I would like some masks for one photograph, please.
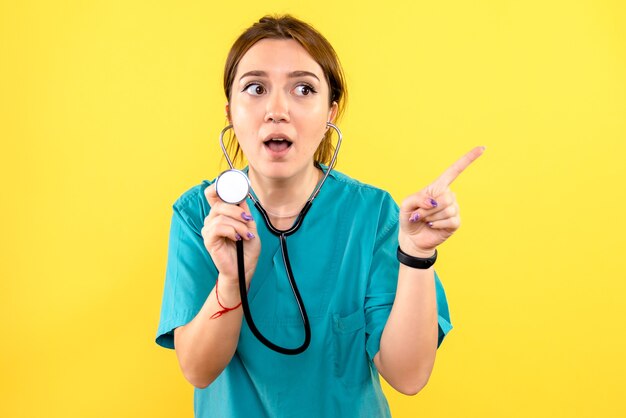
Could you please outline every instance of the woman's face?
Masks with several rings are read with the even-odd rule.
[[[313,157],[327,129],[326,123],[335,117],[337,104],[329,105],[329,88],[322,69],[296,40],[286,40],[264,39],[253,45],[240,60],[231,90],[230,102],[227,109],[238,140],[254,174],[275,180],[292,178],[314,169]]]

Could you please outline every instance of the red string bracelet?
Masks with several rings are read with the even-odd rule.
[[[222,305],[219,299],[218,290],[218,281],[216,278],[215,288],[216,298],[218,305],[223,309],[213,314],[210,318],[213,319],[218,318],[224,314],[230,311],[235,310],[239,307],[240,307],[242,303],[241,302],[235,306],[231,308],[226,307]]]

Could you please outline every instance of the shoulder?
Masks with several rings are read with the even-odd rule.
[[[358,240],[348,240],[352,244],[357,241],[362,248],[367,248],[366,252],[371,254],[383,244],[393,247],[397,246],[397,233],[399,225],[399,208],[389,192],[375,186],[361,182],[342,173],[334,171],[329,176],[330,187],[325,203],[327,208],[334,208],[335,218],[341,219],[342,227],[346,228],[347,233],[359,237]]]
[[[348,211],[355,219],[368,219],[368,222],[376,222],[379,226],[383,224],[391,228],[398,220],[399,208],[390,193],[380,188],[359,181],[341,172],[333,170],[329,176],[329,189],[327,197],[331,198],[333,203],[339,203],[333,207],[347,209],[348,207]]]
[[[202,183],[196,185],[192,187],[186,191],[174,202],[173,207],[175,208],[182,209],[190,206],[194,206],[197,202],[202,200],[206,200],[204,196],[204,190],[214,182],[212,181],[203,180]]]
[[[214,180],[210,181],[205,180],[198,184],[192,187],[183,193],[173,204],[174,213],[182,218],[188,224],[197,228],[200,230],[204,221],[210,210],[210,207],[204,195],[205,189],[211,185]]]
[[[359,203],[370,205],[376,205],[380,204],[398,208],[396,204],[389,192],[375,186],[361,182],[339,171],[333,170],[329,176],[329,182],[334,185],[332,186],[334,194],[339,194],[349,199],[361,201]]]

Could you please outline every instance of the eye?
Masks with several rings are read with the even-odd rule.
[[[244,91],[251,95],[256,96],[263,95],[261,94],[265,93],[265,88],[261,85],[257,83],[252,83],[247,85],[244,89]]]
[[[312,93],[316,93],[316,92],[313,87],[307,84],[303,84],[296,86],[295,90],[294,90],[296,95],[301,96],[306,96]]]

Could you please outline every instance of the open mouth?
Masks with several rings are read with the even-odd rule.
[[[292,143],[291,141],[285,138],[272,138],[264,141],[265,146],[269,148],[269,150],[276,153],[280,153],[285,151],[291,147]]]

